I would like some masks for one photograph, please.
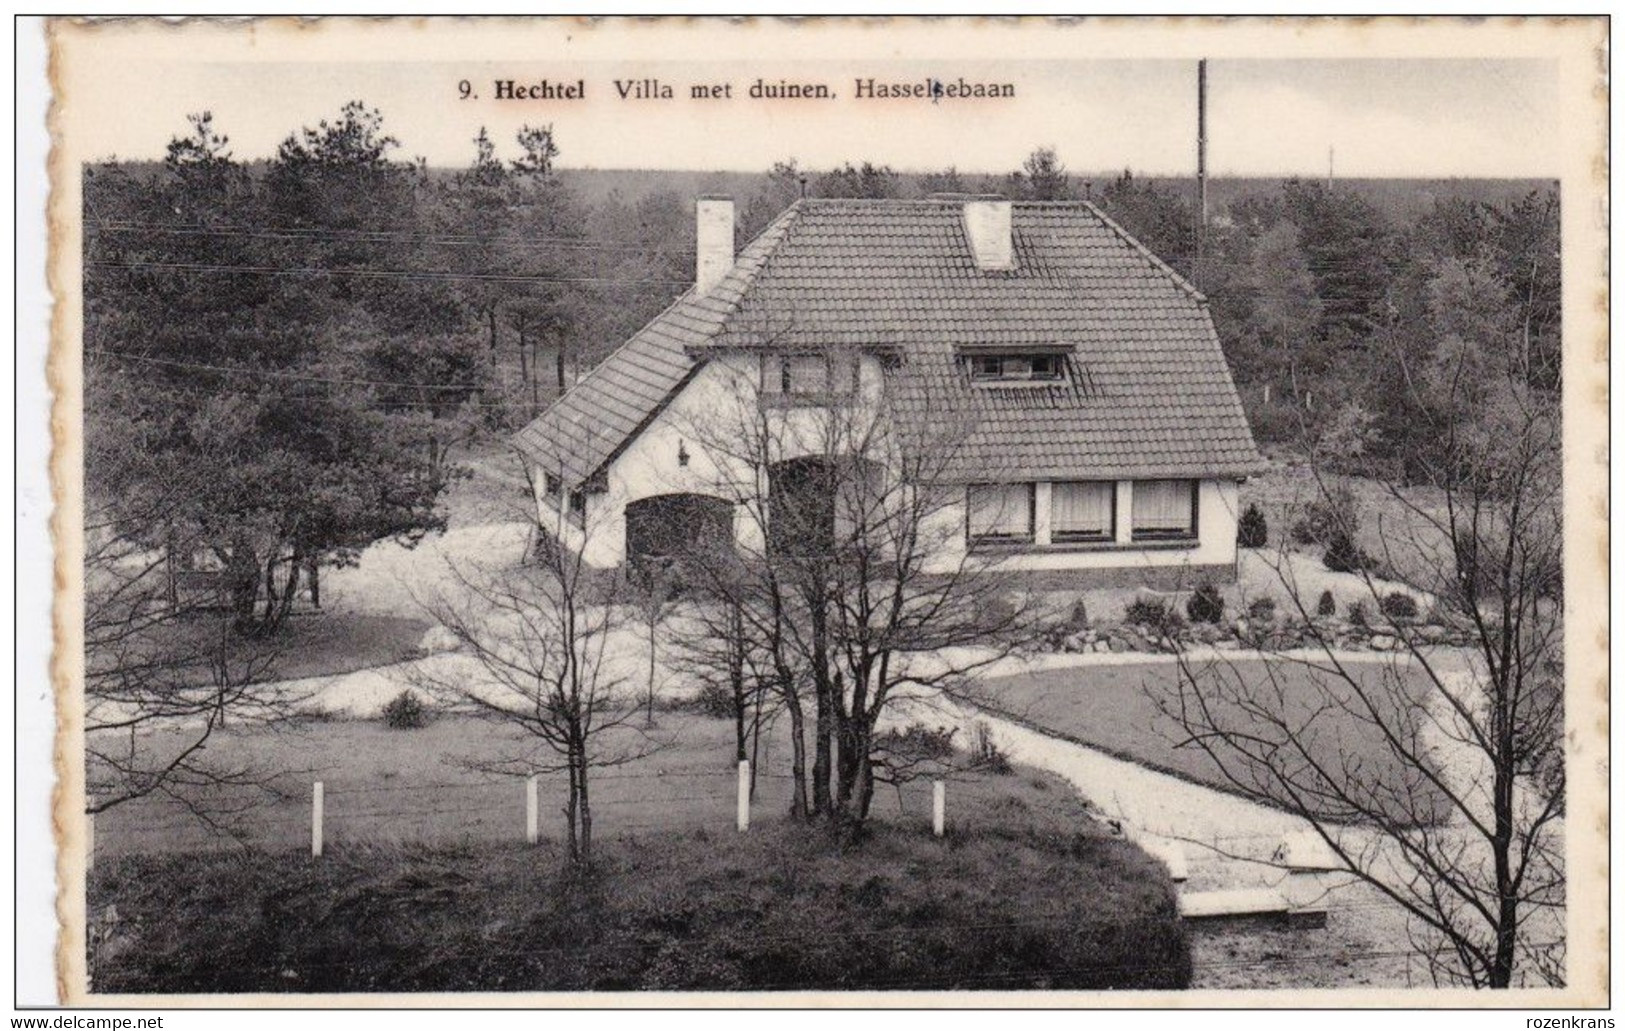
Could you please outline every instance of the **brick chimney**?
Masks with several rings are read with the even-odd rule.
[[[710,293],[732,269],[734,262],[735,210],[734,201],[728,197],[704,196],[696,200],[696,266],[695,293],[700,296]]]
[[[965,200],[963,207],[964,224],[977,267],[986,270],[1000,270],[1013,268],[1012,202],[1004,198],[984,198]]]

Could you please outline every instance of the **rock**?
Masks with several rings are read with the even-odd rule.
[[[1091,646],[1094,653],[1108,653],[1111,651],[1110,642],[1105,639],[1095,639]]]
[[[1418,628],[1418,635],[1426,642],[1436,644],[1444,641],[1448,634],[1447,628],[1441,626],[1430,624]]]
[[[1214,646],[1217,650],[1226,651],[1233,651],[1240,649],[1240,642],[1236,638],[1230,637],[1225,637],[1214,642]]]
[[[1128,646],[1119,638],[1113,637],[1108,642],[1110,652],[1118,653],[1128,650]]]
[[[1387,651],[1392,650],[1397,643],[1396,638],[1391,635],[1385,634],[1374,634],[1370,640],[1370,645],[1374,650]]]
[[[434,654],[457,651],[461,647],[461,643],[455,634],[448,628],[442,625],[436,625],[425,632],[418,644],[418,650],[425,654]]]

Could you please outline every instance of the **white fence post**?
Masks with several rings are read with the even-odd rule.
[[[750,760],[740,760],[738,764],[737,811],[737,831],[742,832],[748,831],[750,822]]]
[[[311,853],[313,857],[321,857],[323,853],[324,832],[323,828],[324,806],[324,787],[322,781],[315,781],[313,785],[312,819],[311,828]]]
[[[526,817],[525,832],[527,844],[535,845],[539,839],[539,819],[538,778],[535,774],[527,779],[526,788]]]
[[[946,786],[944,781],[936,778],[933,782],[933,835],[942,838],[945,834]]]

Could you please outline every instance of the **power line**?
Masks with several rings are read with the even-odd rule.
[[[457,383],[453,384],[325,377],[283,372],[277,370],[255,369],[155,358],[98,348],[86,348],[85,353],[161,366],[257,377],[261,378],[338,385],[390,387],[415,389],[475,390],[480,388],[478,384]]]
[[[537,283],[664,286],[669,287],[685,287],[693,285],[686,280],[588,276],[556,276],[491,273],[465,273],[442,270],[324,268],[172,262],[131,261],[127,262],[90,261],[85,264],[90,268],[165,271],[197,273],[251,274],[255,275],[336,277],[351,276],[364,279],[450,281],[467,280],[516,284]]]
[[[257,394],[255,388],[246,385],[237,387],[221,384],[212,387],[195,384],[169,382],[162,385],[165,391],[182,393],[198,397],[217,397],[225,395],[250,396]],[[553,395],[549,394],[539,403],[528,400],[506,401],[475,400],[471,398],[460,399],[455,403],[458,408],[487,409],[492,410],[521,409],[536,413],[550,405]],[[325,393],[319,395],[287,394],[277,397],[277,404],[305,404],[334,401],[334,395]],[[392,398],[388,403],[390,411],[397,407],[418,410],[435,403],[427,399]],[[499,384],[489,388],[481,388],[474,393],[480,393],[487,389],[511,389],[511,384]]]
[[[467,233],[422,233],[403,230],[351,230],[332,228],[170,225],[122,220],[108,221],[97,219],[97,228],[110,233],[149,233],[226,238],[309,240],[340,242],[410,243],[452,246],[488,246],[497,245],[527,249],[546,249],[628,251],[656,254],[647,244],[622,242],[584,237],[487,235]]]
[[[476,393],[510,388],[512,383],[480,384],[445,384],[307,376],[300,374],[173,361],[87,347],[86,353],[155,365],[292,382],[309,382],[324,385],[343,386],[347,385],[432,390],[465,390]],[[551,397],[544,397],[540,402],[533,400],[498,401],[464,399],[458,402],[459,407],[494,410],[519,409],[535,412],[551,403]],[[236,387],[221,384],[210,387],[180,382],[164,383],[164,389],[180,391],[191,395],[212,397],[227,394],[249,395],[255,391],[249,386]],[[280,401],[297,403],[332,399],[332,395],[324,394],[319,397],[294,395],[282,397]],[[429,401],[397,398],[390,403],[408,405],[424,405]]]

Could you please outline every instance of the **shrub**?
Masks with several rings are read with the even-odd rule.
[[[1407,593],[1400,591],[1395,591],[1383,597],[1381,601],[1381,607],[1384,615],[1393,620],[1407,620],[1416,618],[1419,610],[1416,601]]]
[[[1335,530],[1326,546],[1322,561],[1326,569],[1335,572],[1355,573],[1367,568],[1371,563],[1370,557],[1357,547],[1349,534]]]
[[[1089,618],[1084,599],[1080,598],[1074,601],[1069,617],[1068,624],[1071,629],[1078,630],[1087,628],[1089,624]]]
[[[428,717],[426,708],[418,695],[410,690],[403,690],[386,705],[383,711],[383,717],[386,724],[390,729],[417,729],[426,725]]]
[[[689,703],[692,710],[706,717],[717,719],[731,719],[735,716],[736,702],[733,693],[728,685],[716,680],[707,680],[701,686],[697,694],[693,696]]]
[[[1302,517],[1293,522],[1289,532],[1292,540],[1299,545],[1310,546],[1317,544],[1317,530],[1307,517]]]
[[[952,741],[955,731],[946,727],[931,728],[919,723],[914,723],[902,728],[894,727],[876,736],[876,749],[886,755],[900,760],[915,761],[930,759],[945,759],[953,756],[954,748]]]
[[[1271,621],[1275,618],[1277,606],[1274,599],[1266,596],[1254,599],[1248,606],[1248,615],[1250,619],[1261,621]]]
[[[1319,598],[1316,611],[1318,616],[1325,617],[1336,616],[1336,603],[1332,593],[1329,589],[1323,591]]]
[[[1224,608],[1224,600],[1218,588],[1209,582],[1199,586],[1188,601],[1186,607],[1187,616],[1194,623],[1203,623],[1216,624],[1223,618]]]
[[[1327,491],[1324,497],[1310,502],[1305,506],[1303,516],[1292,525],[1291,534],[1294,541],[1303,545],[1329,545],[1339,532],[1352,539],[1358,529],[1358,511],[1356,499],[1348,487],[1337,487]]]
[[[1125,610],[1125,622],[1141,626],[1159,627],[1168,621],[1172,612],[1163,600],[1156,598],[1136,598]]]
[[[1361,627],[1367,626],[1367,615],[1364,601],[1356,600],[1349,605],[1347,611],[1348,620],[1351,624]]]
[[[1089,628],[1089,619],[1085,602],[1080,598],[1075,600],[1067,617],[1044,629],[1042,639],[1045,646],[1052,651],[1067,650],[1070,641]]]
[[[1249,503],[1238,523],[1238,545],[1247,548],[1262,548],[1268,544],[1268,530],[1266,518],[1256,503]]]

